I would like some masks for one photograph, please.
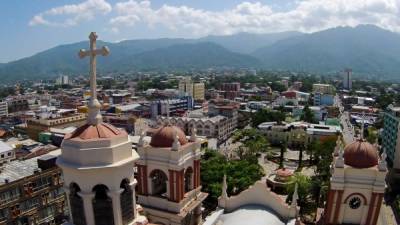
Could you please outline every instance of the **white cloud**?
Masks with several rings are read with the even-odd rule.
[[[109,13],[112,9],[110,4],[104,0],[88,0],[78,4],[71,4],[53,8],[43,12],[36,15],[30,20],[29,25],[32,26],[38,25],[59,26],[70,26],[77,25],[79,22],[93,19],[96,14],[105,14]]]
[[[162,26],[173,31],[177,30],[185,32],[194,36],[198,36],[212,34],[230,34],[238,32],[254,32],[258,33],[275,32],[291,30],[296,30],[306,32],[312,32],[332,27],[341,26],[354,26],[367,23],[377,25],[395,31],[400,31],[400,0],[307,0],[297,1],[292,8],[286,11],[274,11],[271,6],[257,2],[243,2],[230,9],[218,11],[211,11],[192,8],[184,5],[174,6],[165,4],[160,7],[156,8],[152,6],[149,0],[138,1],[130,0],[128,1],[115,4],[116,16],[110,19],[111,26],[116,29],[126,26],[134,26],[140,23],[144,24],[150,27]]]

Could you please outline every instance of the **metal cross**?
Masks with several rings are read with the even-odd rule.
[[[100,109],[101,105],[97,99],[97,95],[96,72],[96,56],[99,55],[106,56],[110,53],[108,47],[104,46],[100,49],[96,49],[96,41],[98,36],[95,32],[91,32],[89,36],[90,42],[90,50],[86,50],[82,49],[79,52],[79,58],[83,58],[90,55],[90,86],[91,98],[88,107],[89,107],[88,124],[92,125],[96,125],[102,122],[102,118],[100,113]]]

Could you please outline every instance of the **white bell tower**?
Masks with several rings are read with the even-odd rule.
[[[70,223],[77,225],[116,225],[147,224],[146,218],[137,215],[135,195],[135,186],[137,182],[134,176],[134,163],[139,157],[137,153],[132,150],[131,142],[126,132],[118,129],[111,125],[103,122],[100,112],[100,104],[96,97],[96,54],[108,55],[108,50],[105,46],[101,49],[96,49],[96,41],[97,35],[93,32],[89,35],[90,41],[90,51],[81,50],[79,54],[81,57],[90,56],[91,67],[90,74],[91,99],[89,105],[89,114],[87,124],[80,127],[72,133],[66,136],[61,146],[62,154],[57,160],[58,166],[62,169],[64,177],[65,189],[70,210]]]

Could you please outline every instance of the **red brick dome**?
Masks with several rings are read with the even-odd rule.
[[[122,136],[126,136],[127,134],[125,131],[117,129],[117,128],[110,124],[104,123],[104,122],[96,125],[92,125],[86,124],[78,128],[73,132],[65,137],[65,139],[70,139],[79,138],[83,140],[95,139],[108,138],[118,137]]]
[[[357,168],[367,168],[375,166],[378,164],[378,153],[376,147],[375,147],[367,141],[359,139],[359,140],[355,141],[352,143],[346,146],[344,150],[344,163],[347,165]]]
[[[176,126],[168,125],[166,125],[155,130],[153,133],[150,144],[153,147],[161,148],[168,147],[172,147],[174,140],[174,135],[176,134],[181,145],[185,145],[188,141],[185,134],[182,130],[182,129]]]

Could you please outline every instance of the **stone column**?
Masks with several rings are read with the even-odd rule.
[[[378,195],[377,193],[377,201],[375,210],[374,215],[372,218],[372,223],[370,224],[375,225],[376,225],[379,217],[381,207],[383,199],[383,193],[379,193]]]
[[[377,195],[377,193],[372,193],[372,195],[371,199],[369,203],[368,216],[367,214],[366,224],[371,224],[371,225],[373,224],[373,220],[371,220],[371,219],[373,215],[373,213],[375,209],[375,203]]]
[[[194,210],[194,222],[195,220],[194,224],[201,224],[202,216],[201,208],[202,204],[200,203]]]
[[[137,180],[135,179],[130,183],[130,187],[132,191],[132,197],[133,207],[134,219],[138,218],[137,217],[136,199],[136,197],[135,188],[137,184]]]
[[[340,190],[336,191],[338,192],[336,203],[336,205],[334,206],[336,206],[334,214],[333,223],[334,224],[338,224],[340,209],[342,205],[342,198],[344,190]]]
[[[332,190],[329,190],[327,199],[325,211],[324,220],[326,224],[330,224],[331,222],[331,216],[333,215],[332,210],[333,212],[333,204],[336,191],[331,189]]]
[[[174,189],[175,185],[176,187],[175,180],[176,182],[175,175],[175,171],[173,170],[169,170],[169,200],[172,201],[176,201],[175,187]]]
[[[73,220],[71,207],[70,200],[70,192],[69,188],[64,186],[63,189],[66,195],[67,205],[68,205],[69,217],[69,221],[72,225],[73,224]]]
[[[122,225],[122,212],[120,199],[120,195],[124,190],[125,189],[121,189],[117,190],[110,191],[106,194],[109,195],[111,197],[112,201],[113,210],[114,220],[114,224],[117,225]]]
[[[143,171],[143,186],[144,190],[143,194],[146,195],[150,194],[149,193],[148,188],[148,179],[147,166],[144,166],[142,167]],[[151,185],[151,182],[150,183]]]
[[[82,198],[84,206],[84,211],[87,225],[95,225],[94,213],[93,206],[93,199],[95,195],[95,194],[91,192],[87,193],[82,192],[78,192],[78,195]]]

